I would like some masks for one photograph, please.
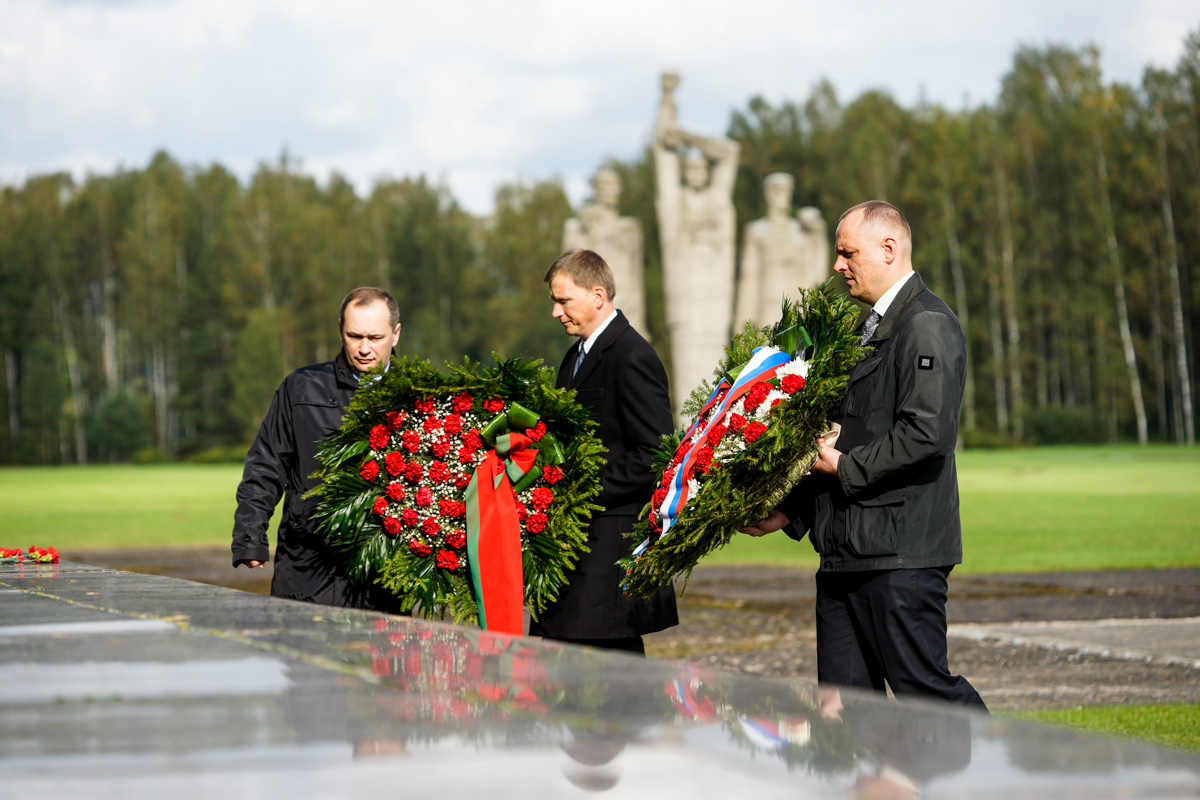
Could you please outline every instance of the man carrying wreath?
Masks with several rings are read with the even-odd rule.
[[[372,287],[360,287],[350,292],[342,301],[338,322],[342,347],[335,360],[296,369],[281,384],[246,456],[243,478],[238,488],[232,543],[232,566],[263,567],[269,556],[267,528],[277,503],[284,497],[283,515],[279,527],[271,595],[333,606],[371,607],[386,610],[395,602],[374,586],[350,591],[323,538],[317,533],[310,515],[316,502],[303,496],[320,482],[309,478],[320,465],[316,458],[318,441],[340,427],[343,414],[356,392],[362,374],[389,361],[401,329],[397,302],[387,291]]]
[[[911,264],[911,230],[901,211],[884,201],[871,201],[852,207],[841,216],[836,235],[836,271],[845,276],[851,297],[873,306],[861,329],[861,343],[870,349],[851,372],[846,396],[829,416],[842,427],[834,448],[819,438],[820,452],[812,470],[767,519],[742,531],[756,537],[789,526],[794,539],[808,532],[821,561],[815,580],[818,681],[883,691],[886,683],[895,694],[936,697],[987,710],[978,693],[965,678],[951,674],[948,668],[945,605],[948,573],[963,559],[954,448],[965,377],[966,348],[963,330],[949,308],[925,286]]]
[[[610,267],[595,251],[577,249],[561,254],[545,275],[553,305],[552,314],[578,342],[568,350],[558,372],[556,386],[577,390],[576,399],[599,424],[597,434],[606,449],[601,493],[595,501],[604,508],[591,521],[587,543],[590,552],[582,554],[560,595],[531,626],[530,634],[568,642],[645,654],[641,636],[678,624],[673,586],[662,586],[648,601],[626,597],[621,587],[624,570],[615,563],[633,549],[624,534],[631,530],[653,491],[652,456],[661,436],[673,429],[666,372],[656,352],[613,305],[616,288]]]

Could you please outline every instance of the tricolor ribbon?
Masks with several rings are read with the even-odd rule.
[[[494,446],[476,468],[465,493],[467,552],[472,584],[476,598],[480,628],[516,636],[522,633],[524,595],[520,523],[516,507],[516,494],[534,482],[542,473],[541,461],[557,465],[565,460],[561,447],[548,431],[537,444],[523,433],[509,432],[513,429],[528,429],[537,425],[539,415],[514,402],[507,411],[496,416],[481,432],[481,439]]]

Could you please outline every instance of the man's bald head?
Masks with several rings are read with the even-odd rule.
[[[903,214],[894,205],[878,200],[858,204],[846,210],[839,219],[836,236],[837,259],[833,268],[845,277],[851,296],[865,303],[874,304],[884,292],[912,270],[911,258],[912,248],[911,230]]]
[[[852,215],[859,215],[860,232],[890,236],[902,247],[905,260],[911,263],[912,245],[911,228],[904,214],[895,206],[885,201],[871,200],[853,206],[841,214],[838,225]]]

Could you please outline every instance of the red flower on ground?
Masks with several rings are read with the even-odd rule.
[[[469,393],[464,391],[455,396],[451,401],[452,410],[457,414],[461,414],[470,410],[474,402],[473,396]]]
[[[436,440],[435,440],[431,446],[432,451],[437,458],[444,458],[449,452],[451,448],[451,444],[450,440],[447,436],[443,436]]]
[[[426,397],[415,402],[414,405],[415,409],[422,414],[427,415],[434,413],[435,409],[435,402],[432,397]]]
[[[387,447],[389,442],[391,432],[387,426],[380,424],[374,426],[371,430],[369,436],[369,444],[373,450],[380,451]]]
[[[797,374],[790,374],[783,377],[780,383],[780,390],[787,394],[793,394],[802,389],[805,384],[805,378]]]
[[[728,431],[739,432],[743,430],[747,423],[746,418],[741,415],[736,413],[729,414],[728,423]]]
[[[756,421],[748,423],[743,433],[747,442],[753,443],[767,430],[767,426],[762,423]]]
[[[359,472],[360,476],[366,481],[370,483],[375,481],[379,474],[379,464],[374,460],[369,460],[362,465]]]
[[[393,430],[397,430],[402,427],[407,420],[407,413],[402,411],[393,411],[387,413],[386,416],[387,423]]]
[[[463,424],[462,417],[456,413],[445,416],[444,424],[444,428],[447,433],[452,435],[456,435],[460,434],[463,428]]]
[[[388,507],[388,501],[386,497],[378,496],[372,508],[372,512],[378,515],[385,515]]]
[[[435,431],[441,430],[443,424],[441,419],[435,416],[428,416],[423,423],[423,430],[427,433],[431,433]]]
[[[393,476],[398,476],[404,473],[407,467],[402,454],[397,451],[393,451],[386,454],[384,459],[386,471]]]
[[[424,469],[419,462],[414,461],[407,464],[404,471],[404,477],[411,483],[417,484],[424,478]]]
[[[464,531],[456,528],[444,536],[445,540],[447,544],[456,549],[462,549],[466,543],[466,536]]]
[[[442,527],[440,523],[434,518],[430,517],[422,521],[420,528],[423,533],[428,536],[435,536],[441,531]]]
[[[418,507],[425,508],[433,504],[433,495],[431,489],[427,486],[421,486],[417,491],[415,497],[415,501]]]
[[[764,402],[772,388],[769,383],[764,381],[754,385],[746,394],[743,399],[743,405],[748,412],[751,412]]]
[[[537,511],[543,511],[554,501],[554,494],[549,488],[543,487],[539,487],[532,490],[531,495],[531,504]]]
[[[427,544],[415,538],[411,538],[408,543],[409,550],[416,555],[424,557],[430,555],[432,548]]]
[[[449,482],[451,476],[446,464],[444,462],[435,460],[431,464],[428,470],[428,476],[430,481],[439,485]]]
[[[383,520],[383,527],[385,532],[389,537],[394,538],[402,531],[402,524],[400,520],[391,516],[386,516]]]
[[[412,453],[416,453],[420,448],[420,435],[417,431],[407,430],[402,433],[402,444],[405,449]]]
[[[386,488],[385,493],[388,499],[395,502],[403,501],[406,495],[405,489],[401,483],[397,482],[391,482]]]
[[[409,527],[415,527],[419,521],[419,516],[416,510],[409,508],[402,511],[400,519],[404,526]]]
[[[526,435],[533,441],[536,442],[540,440],[545,434],[547,429],[545,423],[539,419],[534,428],[525,430]]]
[[[525,525],[528,532],[532,534],[536,534],[542,532],[546,527],[548,519],[544,513],[538,512],[529,515],[525,521]]]
[[[553,465],[548,465],[544,468],[542,477],[545,482],[550,485],[553,485],[557,483],[563,478],[564,474],[561,468]]]
[[[502,410],[504,406],[504,402],[501,398],[493,397],[483,401],[483,408],[490,413],[496,413]]]
[[[436,558],[436,565],[441,568],[449,570],[458,569],[460,562],[458,555],[451,551],[442,549],[438,551]]]
[[[706,438],[707,444],[713,448],[717,447],[725,434],[727,429],[726,425],[718,423],[710,428]]]

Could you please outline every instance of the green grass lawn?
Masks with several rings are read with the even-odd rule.
[[[1142,705],[1082,708],[1050,711],[1001,712],[1005,716],[1036,721],[1078,730],[1109,735],[1200,753],[1200,705],[1173,704],[1169,705]]]

